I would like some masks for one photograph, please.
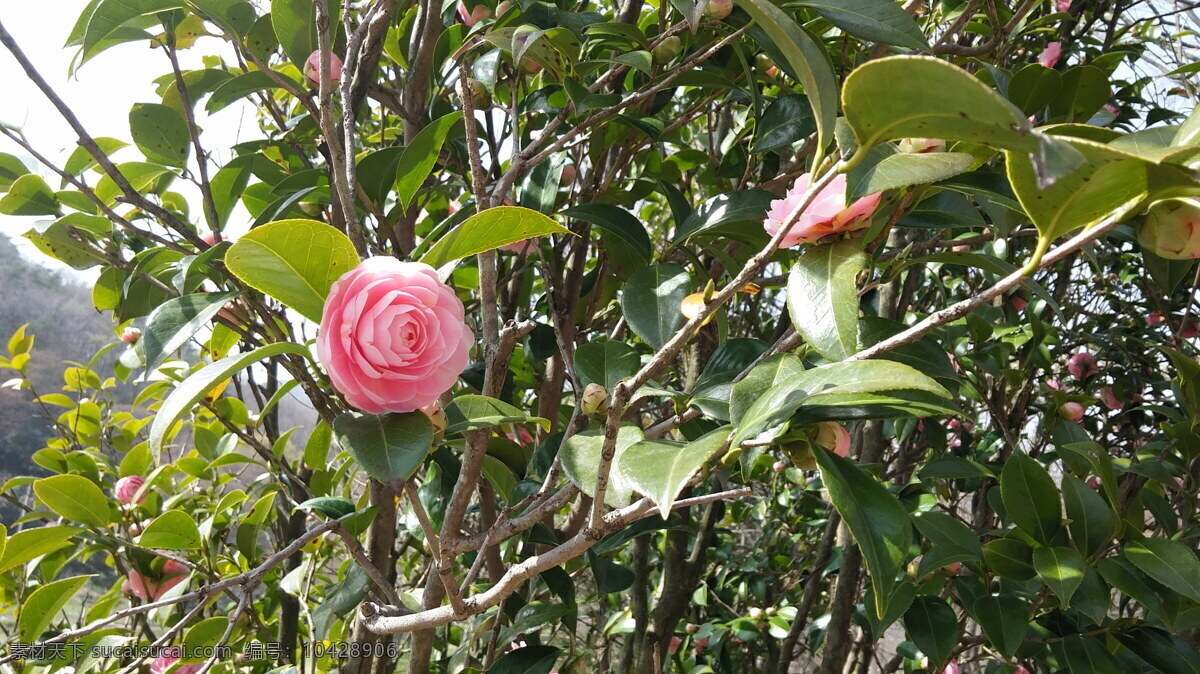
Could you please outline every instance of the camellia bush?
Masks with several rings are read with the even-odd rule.
[[[68,36],[0,34],[0,42],[78,137],[62,156],[32,146],[19,127],[0,127],[0,214],[29,217],[27,237],[40,252],[93,275],[92,302],[113,321],[112,342],[47,390],[28,376],[37,336],[18,329],[0,364],[54,431],[0,489],[12,516],[0,538],[0,623],[5,671],[93,673],[684,672],[1180,672],[1200,672],[1200,361],[1200,273],[1200,115],[1194,115],[1189,7],[1166,2],[914,0],[580,0],[92,0]],[[78,77],[114,77],[87,64],[108,49],[161,62],[156,99],[133,106],[126,137],[91,136],[87,111],[68,108],[21,46],[64,37]],[[234,147],[214,147],[204,123],[240,109],[254,113],[260,131]],[[308,420],[288,428],[280,411],[302,400]]]

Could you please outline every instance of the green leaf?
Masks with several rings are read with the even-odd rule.
[[[640,357],[632,347],[622,342],[609,341],[587,342],[577,348],[574,363],[580,385],[585,387],[590,383],[600,383],[610,394],[617,382],[636,373],[640,365]]]
[[[628,447],[615,465],[625,481],[637,491],[651,498],[657,506],[664,520],[668,517],[676,499],[693,475],[708,462],[710,458],[724,447],[729,436],[730,428],[726,426],[717,429],[688,444],[658,440],[644,440]]]
[[[212,114],[253,93],[273,89],[278,87],[274,79],[264,71],[254,70],[233,77],[223,82],[212,92],[205,106],[206,112]],[[290,82],[298,89],[303,89],[301,85],[285,75],[276,74],[284,80]]]
[[[805,0],[799,5],[813,8],[816,12],[847,33],[862,40],[899,46],[929,52],[930,48],[917,22],[893,0]]]
[[[983,630],[985,635],[994,647],[1006,656],[1012,656],[1023,642],[1028,629],[1028,607],[1025,601],[1013,595],[983,596],[974,602],[972,613]]]
[[[147,379],[169,355],[182,347],[202,328],[206,326],[229,301],[238,296],[238,292],[200,293],[170,299],[155,309],[148,319],[146,329],[141,338],[145,356]]]
[[[28,174],[18,177],[9,187],[8,192],[0,201],[0,214],[18,216],[52,215],[56,216],[61,214],[58,199],[44,179],[35,174]]]
[[[306,443],[303,455],[305,465],[314,469],[321,469],[325,467],[332,438],[332,428],[322,420],[317,423]]]
[[[0,192],[7,191],[16,180],[22,176],[30,174],[29,170],[21,160],[15,156],[7,153],[0,153]]]
[[[950,656],[958,642],[959,632],[957,617],[954,610],[945,600],[935,596],[918,596],[904,615],[904,624],[908,637],[930,660],[930,671],[939,671]]]
[[[1125,556],[1136,566],[1156,581],[1196,602],[1200,602],[1200,563],[1195,552],[1188,546],[1178,541],[1163,539],[1145,539],[1127,544],[1124,549]]]
[[[532,210],[515,206],[502,206],[485,210],[470,217],[445,235],[422,256],[420,261],[438,268],[450,262],[509,244],[545,235],[567,233],[566,229],[547,216]]]
[[[44,526],[24,530],[8,536],[3,552],[0,556],[0,574],[36,558],[50,553],[70,545],[69,540],[73,535],[80,532],[79,528],[64,526]]]
[[[309,499],[296,506],[295,510],[300,510],[317,512],[330,519],[337,519],[355,512],[355,504],[346,498],[324,496]]]
[[[586,221],[600,228],[602,232],[609,234],[624,243],[639,256],[639,262],[643,265],[650,263],[653,253],[653,247],[645,227],[634,215],[619,207],[606,204],[593,203],[579,205],[561,212],[560,216]]]
[[[255,228],[237,240],[226,253],[225,262],[230,272],[252,287],[269,295],[315,322],[320,322],[325,300],[334,281],[358,265],[359,259],[353,245],[345,235],[328,224],[305,219],[275,221]]]
[[[572,607],[565,604],[554,604],[549,602],[536,600],[523,605],[512,619],[512,623],[501,632],[497,644],[507,644],[522,634],[529,633],[536,633],[539,628],[566,615],[571,612]]]
[[[968,171],[975,162],[974,156],[966,153],[954,152],[932,152],[930,153],[900,153],[889,155],[867,170],[861,176],[851,175],[849,181],[848,198],[852,199],[882,191],[917,185],[933,184]]]
[[[1161,629],[1145,626],[1139,626],[1126,631],[1116,630],[1111,633],[1118,642],[1145,662],[1151,666],[1152,670],[1164,674],[1195,674],[1200,671],[1200,656],[1192,646],[1178,637]]]
[[[751,154],[771,151],[792,146],[813,133],[816,129],[813,113],[807,97],[796,94],[788,94],[777,98],[768,106],[756,123],[755,128],[755,140],[750,149]]]
[[[398,165],[395,189],[398,200],[406,209],[434,166],[443,145],[453,127],[463,118],[462,111],[455,111],[434,120],[421,130],[405,148]]]
[[[92,268],[106,261],[104,257],[93,243],[97,238],[111,236],[111,226],[106,219],[75,211],[55,221],[41,221],[22,236],[27,239],[44,254],[79,270]]]
[[[1035,115],[1044,108],[1056,97],[1062,86],[1062,76],[1058,71],[1038,64],[1029,64],[1017,71],[1010,81],[1007,92],[1008,97],[1024,114]]]
[[[783,424],[804,404],[820,404],[822,398],[850,394],[869,393],[893,390],[913,390],[924,391],[947,399],[951,395],[937,382],[909,366],[895,362],[879,360],[843,361],[814,368],[789,377],[763,392],[741,416],[731,446],[738,447],[743,442]]]
[[[548,674],[553,668],[561,649],[546,645],[531,645],[522,647],[507,653],[501,657],[487,670],[487,674]]]
[[[733,384],[729,402],[730,420],[736,425],[740,425],[745,413],[764,392],[787,380],[798,375],[804,371],[804,366],[798,357],[788,352],[771,356],[757,365],[740,381]]]
[[[846,119],[860,144],[852,164],[864,158],[868,150],[880,142],[911,137],[931,137],[971,142],[1029,153],[1037,151],[1038,142],[1024,114],[981,81],[960,68],[942,60],[923,56],[893,56],[870,61],[851,72],[844,85],[842,97]]]
[[[1073,548],[1059,547],[1038,547],[1033,552],[1033,566],[1043,581],[1057,596],[1062,607],[1069,607],[1071,598],[1083,581],[1085,562],[1081,554]]]
[[[177,167],[185,167],[189,155],[190,137],[188,126],[181,113],[167,105],[144,103],[134,105],[129,112],[129,121],[132,139],[138,148],[150,162]]]
[[[343,413],[334,419],[333,430],[339,444],[351,454],[371,477],[395,490],[401,489],[404,483],[419,468],[432,446],[433,428],[428,416],[420,410],[402,414],[373,415],[354,412]]]
[[[238,37],[245,38],[247,33],[252,29],[257,17],[254,6],[245,0],[189,0],[189,4],[214,23]]]
[[[814,451],[831,502],[842,517],[863,554],[874,591],[876,616],[881,618],[887,614],[887,604],[912,542],[911,525],[908,513],[895,496],[874,478],[851,461],[818,447]]]
[[[101,0],[88,19],[82,37],[81,62],[85,62],[108,46],[105,42],[127,23],[141,16],[173,9],[179,9],[185,6],[182,0]]]
[[[697,235],[715,236],[730,233],[744,228],[737,226],[749,223],[757,223],[756,232],[765,243],[766,236],[760,224],[767,212],[771,201],[777,198],[774,194],[761,190],[746,190],[719,195],[705,202],[685,219],[682,225],[678,227],[672,241],[677,244]]]
[[[985,564],[1003,578],[1019,581],[1029,580],[1037,576],[1032,564],[1032,549],[1021,541],[1011,538],[1001,538],[989,542],[983,546],[983,555]]]
[[[935,511],[927,511],[913,515],[913,521],[920,533],[936,545],[953,548],[968,554],[976,560],[980,559],[982,552],[982,547],[978,537],[971,529],[957,519],[950,515]]]
[[[1087,672],[1091,674],[1126,674],[1126,670],[1107,649],[1102,637],[1081,637],[1076,634],[1065,638],[1062,645],[1067,672]]]
[[[745,0],[738,5],[746,11],[782,53],[801,84],[812,106],[817,129],[818,155],[832,142],[838,106],[838,83],[828,54],[814,37],[786,13],[769,0]]]
[[[568,478],[585,494],[594,495],[602,453],[603,433],[599,431],[585,431],[571,436],[564,441],[561,456],[562,466]],[[633,486],[627,482],[621,472],[615,469],[620,463],[623,453],[630,447],[645,439],[640,429],[632,425],[622,425],[618,431],[608,486],[605,495],[605,501],[610,507],[618,508],[629,504]]]
[[[620,301],[626,322],[632,330],[655,348],[661,348],[674,334],[683,321],[680,304],[691,292],[691,277],[685,268],[674,264],[662,264],[647,267],[634,272],[625,286]]]
[[[512,423],[536,423],[548,430],[551,422],[543,418],[530,416],[521,409],[495,398],[479,395],[467,394],[455,397],[445,409],[448,423],[445,433],[447,435]]]
[[[119,476],[122,477],[147,474],[153,459],[146,442],[142,442],[131,448],[121,460],[118,472]]]
[[[841,361],[858,351],[858,322],[859,306],[856,278],[864,267],[867,259],[861,239],[851,239],[809,248],[796,261],[789,274],[787,297],[788,310],[795,328],[814,349],[830,360]]]
[[[56,513],[71,521],[103,527],[111,522],[111,514],[108,499],[93,481],[78,475],[58,475],[38,480],[33,483],[33,489],[39,499]]]
[[[208,365],[187,377],[163,402],[155,415],[150,429],[149,444],[151,450],[156,454],[161,451],[169,432],[182,415],[192,410],[204,396],[220,383],[254,363],[279,355],[290,354],[309,357],[308,350],[302,345],[291,343],[277,343],[261,347],[248,353],[232,355]]]
[[[169,510],[153,520],[145,529],[138,540],[139,545],[150,548],[177,550],[199,549],[201,542],[201,535],[193,516],[182,510]]]
[[[1057,95],[1049,103],[1051,117],[1057,121],[1086,123],[1108,101],[1111,93],[1108,77],[1102,69],[1093,65],[1070,67],[1061,77],[1061,84]]]
[[[51,625],[59,612],[74,595],[85,585],[92,575],[81,575],[52,582],[38,588],[31,593],[21,607],[17,628],[18,638],[24,642],[34,642]]]
[[[1057,487],[1047,471],[1039,462],[1020,451],[1014,451],[1004,466],[1000,478],[1001,497],[1010,518],[1017,526],[1043,544],[1049,545],[1061,526],[1062,516]]]
[[[1073,541],[1080,552],[1089,557],[1094,555],[1111,541],[1114,534],[1114,518],[1110,507],[1098,493],[1072,474],[1065,472],[1063,476],[1062,490],[1069,530]]]
[[[182,650],[185,655],[179,660],[183,663],[193,663],[204,662],[207,658],[203,656],[203,650],[219,645],[229,623],[229,618],[222,616],[215,616],[204,619],[190,627],[183,636],[182,645]]]
[[[271,0],[270,7],[271,22],[280,45],[288,59],[299,69],[303,69],[309,55],[319,48],[316,19],[316,5],[310,0]],[[340,2],[329,2],[330,12],[330,25],[336,27],[340,25],[338,17]]]

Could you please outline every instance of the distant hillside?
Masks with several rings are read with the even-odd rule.
[[[30,373],[36,391],[40,394],[60,391],[63,385],[62,374],[65,361],[86,361],[102,346],[114,339],[110,317],[97,312],[92,304],[89,287],[40,266],[23,257],[7,237],[0,236],[0,344],[5,344],[13,332],[24,323],[36,337]],[[40,448],[47,435],[47,426],[27,390],[15,391],[0,388],[0,478],[15,474],[40,474],[44,472],[29,461],[30,454]],[[0,382],[12,378],[12,371],[0,371]]]

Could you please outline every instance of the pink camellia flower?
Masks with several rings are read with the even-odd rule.
[[[168,649],[166,654],[157,657],[151,662],[150,669],[151,674],[165,674],[179,661],[183,651],[177,647],[174,648]],[[202,668],[204,663],[182,664],[173,670],[173,674],[194,674]]]
[[[850,436],[847,430],[841,425],[835,422],[827,421],[818,423],[814,439],[816,443],[842,457],[846,457],[850,447]]]
[[[1161,257],[1169,259],[1200,259],[1200,200],[1186,199],[1171,199],[1157,202],[1151,206],[1143,224],[1139,230],[1139,241],[1143,248]]]
[[[1084,408],[1080,403],[1071,401],[1065,403],[1058,408],[1058,413],[1060,417],[1072,422],[1077,422],[1083,419],[1084,413]]]
[[[1103,109],[1110,113],[1115,117],[1120,116],[1120,109],[1115,105],[1107,103],[1103,105]]]
[[[668,650],[671,655],[675,654],[678,650],[683,641],[681,637],[676,636],[672,636],[672,637],[669,643]]]
[[[131,345],[136,343],[141,338],[141,331],[135,327],[127,327],[123,329],[119,339],[123,342]]]
[[[778,473],[783,473],[786,469],[787,464],[781,460],[773,463],[772,468],[773,472]]]
[[[1123,407],[1123,403],[1119,400],[1111,386],[1108,386],[1103,389],[1101,397],[1103,403],[1111,410],[1118,410]]]
[[[1029,670],[1022,665],[1017,665],[1015,669],[1013,670],[1012,674],[1030,674]]]
[[[1047,68],[1054,68],[1061,57],[1062,53],[1062,46],[1060,42],[1055,41],[1049,43],[1037,58],[1037,62]]]
[[[1010,304],[1016,312],[1023,312],[1028,304],[1028,301],[1023,297],[1019,295],[1014,295],[1010,300]]]
[[[957,661],[950,661],[944,668],[940,674],[961,674],[961,668]]]
[[[127,504],[134,503],[139,491],[145,483],[144,477],[136,475],[121,478],[116,482],[114,492],[118,501],[123,504]],[[141,503],[145,497],[144,493],[136,499],[136,503]]]
[[[1200,335],[1200,321],[1194,318],[1185,322],[1180,328],[1179,335],[1182,339],[1193,339]]]
[[[1101,488],[1101,482],[1099,478],[1095,476],[1091,476],[1086,480],[1086,484],[1093,489],[1097,489]]]
[[[1068,361],[1067,368],[1071,375],[1078,379],[1085,379],[1097,374],[1098,370],[1094,356],[1086,352],[1080,352],[1071,356]]]
[[[526,445],[533,442],[535,439],[528,429],[527,429],[522,426],[515,426],[513,431],[504,431],[504,435],[510,440],[521,445]]]
[[[1056,9],[1060,12],[1068,12],[1070,9],[1072,4],[1072,0],[1055,0]]]
[[[158,579],[150,578],[135,569],[130,570],[126,580],[122,584],[122,591],[127,594],[131,594],[144,601],[151,602],[156,601],[166,594],[169,590],[186,580],[188,573],[187,567],[173,560],[165,560],[162,569],[162,577]]]
[[[491,13],[490,8],[482,4],[476,4],[469,12],[463,0],[459,0],[457,7],[457,11],[462,21],[468,28],[472,27],[479,22],[490,17]]]
[[[560,185],[564,186],[568,186],[573,184],[577,178],[577,168],[572,164],[568,164],[563,167],[560,179]]]
[[[320,79],[320,51],[314,51],[308,58],[304,66],[303,72],[308,81],[314,85],[319,85]],[[341,76],[343,64],[341,58],[336,54],[330,54],[330,78],[331,82],[339,82]]]
[[[436,436],[444,432],[448,425],[448,417],[443,407],[440,402],[435,402],[422,407],[421,411],[429,417]]]
[[[400,261],[390,256],[371,257],[335,281],[325,302],[316,347],[317,356],[326,369],[334,387],[354,407],[368,413],[410,412],[435,403],[442,393],[450,389],[466,366],[475,336],[464,321],[464,307],[452,288],[440,281],[434,268],[422,263]]]
[[[1157,311],[1154,311],[1149,313],[1146,320],[1148,326],[1152,326],[1163,322],[1165,318],[1162,313]]]
[[[222,240],[220,233],[215,233],[211,231],[206,231],[200,234],[199,237],[203,242],[210,246],[214,245]]]
[[[898,141],[898,147],[901,152],[906,153],[926,153],[941,152],[945,150],[946,146],[946,141],[942,139],[924,138],[906,138]]]
[[[731,0],[709,0],[704,13],[710,18],[717,20],[722,20],[728,16],[732,11],[734,2]]]
[[[871,216],[879,204],[881,193],[876,193],[860,198],[848,207],[845,203],[847,181],[845,175],[839,174],[824,188],[816,196],[779,244],[783,247],[790,247],[802,243],[812,243],[826,236],[867,227]],[[772,237],[781,229],[791,212],[802,202],[810,184],[811,174],[804,174],[798,178],[782,199],[772,201],[763,226]]]

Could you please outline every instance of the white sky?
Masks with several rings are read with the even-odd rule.
[[[162,50],[151,49],[145,41],[115,46],[93,58],[69,78],[69,67],[76,49],[62,47],[87,0],[42,0],[38,2],[11,1],[0,3],[0,20],[42,75],[72,109],[92,136],[111,136],[131,143],[127,116],[131,105],[141,102],[161,102],[152,85],[155,78],[170,72],[170,64]],[[60,165],[76,147],[75,134],[6,50],[0,47],[0,121],[21,127],[35,149]],[[205,150],[213,155],[219,166],[229,159],[231,145],[260,136],[248,103],[237,103],[209,118],[197,105],[197,124],[203,129],[202,140]],[[54,268],[73,270],[36,252],[21,236],[38,218],[0,216],[0,231],[24,250],[33,250],[32,258]],[[181,51],[181,69],[199,68],[201,56],[220,47],[217,38],[201,38],[193,49]],[[188,196],[194,214],[199,213],[198,192],[183,180],[177,180],[171,188]],[[10,140],[0,137],[0,150],[21,157],[31,169],[36,163]],[[118,160],[141,160],[140,152],[130,146],[116,155]],[[39,165],[36,169],[56,189],[60,179]],[[88,181],[95,185],[95,174]]]

